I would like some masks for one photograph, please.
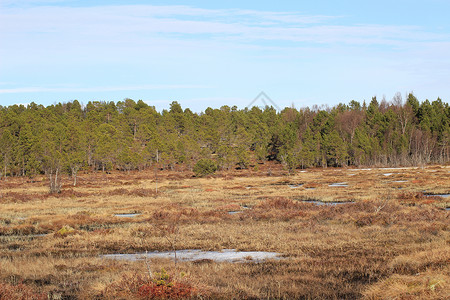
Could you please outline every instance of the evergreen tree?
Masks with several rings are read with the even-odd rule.
[[[208,108],[202,113],[194,113],[187,108],[183,110],[177,101],[172,102],[169,109],[159,112],[141,100],[126,99],[118,102],[93,101],[82,107],[77,100],[66,103],[59,103],[45,107],[34,103],[4,107],[0,106],[0,178],[11,176],[33,176],[44,173],[52,177],[53,191],[57,193],[61,174],[71,174],[75,185],[78,170],[88,166],[95,170],[101,169],[142,170],[158,162],[159,166],[172,169],[181,164],[193,169],[195,163],[202,159],[213,159],[220,168],[227,170],[235,167],[246,168],[254,161],[275,160],[284,164],[290,171],[298,167],[327,166],[341,166],[349,163],[357,165],[385,164],[396,165],[400,164],[445,163],[450,160],[450,106],[439,98],[432,102],[428,100],[420,102],[411,92],[404,103],[400,94],[396,94],[390,104],[384,98],[380,104],[375,96],[368,105],[352,100],[348,105],[340,104],[332,108],[314,106],[298,110],[293,107],[287,108],[279,113],[272,107],[244,109],[224,106],[219,109]]]
[[[345,165],[348,158],[348,154],[347,151],[346,146],[336,130],[333,130],[330,134],[326,135],[324,139],[324,147],[326,155],[327,164],[333,166],[341,166]]]

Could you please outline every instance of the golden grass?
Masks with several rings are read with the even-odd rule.
[[[147,277],[148,267],[144,261],[119,261],[98,258],[100,254],[191,249],[213,250],[234,249],[245,251],[272,251],[281,253],[285,259],[257,263],[235,264],[206,261],[174,263],[163,259],[151,259],[148,264],[154,273],[164,268],[176,279],[183,271],[186,275],[179,286],[196,290],[188,297],[254,299],[273,298],[298,299],[352,299],[356,298],[381,299],[391,298],[404,299],[425,298],[444,299],[449,279],[449,212],[442,208],[450,206],[449,198],[427,197],[423,193],[442,194],[450,192],[450,168],[439,166],[397,169],[311,169],[289,176],[272,164],[272,176],[267,176],[267,167],[261,166],[260,171],[246,170],[220,174],[207,178],[193,178],[191,173],[160,172],[157,193],[153,173],[81,174],[80,186],[72,187],[68,178],[60,195],[47,195],[45,178],[36,178],[33,183],[14,177],[0,183],[0,280],[9,291],[23,283],[38,295],[45,294],[51,298],[100,299],[127,298],[142,298],[135,286],[154,288]],[[308,203],[302,200],[353,202],[331,206]],[[125,290],[118,290],[125,277],[134,285]],[[135,218],[124,218],[113,216],[119,213],[140,213]],[[329,187],[330,183],[347,183],[349,187]],[[230,211],[240,211],[231,216]]]
[[[413,275],[401,275],[395,274],[384,280],[371,286],[364,294],[366,299],[440,299],[450,299],[450,292],[448,288],[450,282],[449,269],[447,268],[446,272],[436,272],[436,271]]]

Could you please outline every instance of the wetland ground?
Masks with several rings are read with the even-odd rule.
[[[428,166],[421,168],[335,168],[298,170],[290,176],[277,165],[261,165],[257,168],[223,173],[206,178],[195,178],[189,171],[159,171],[157,184],[153,172],[80,173],[78,185],[73,187],[69,178],[65,179],[62,194],[48,195],[47,179],[43,176],[32,179],[12,178],[0,182],[0,299],[149,299],[153,297],[218,299],[444,299],[449,297],[450,269],[449,197],[450,189],[450,166]],[[253,253],[261,251],[279,253],[277,257],[260,260],[244,259],[237,263],[205,259],[173,261],[172,257],[131,260],[106,259],[103,255],[154,252],[172,253],[193,250],[224,252],[228,249]]]

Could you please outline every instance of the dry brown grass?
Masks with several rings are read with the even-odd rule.
[[[413,275],[401,275],[395,274],[371,286],[364,293],[365,299],[434,299],[438,300],[450,298],[450,293],[448,288],[450,281],[450,279],[448,267],[446,272],[436,272],[436,271]]]
[[[282,254],[285,259],[255,263],[236,264],[205,261],[175,263],[162,259],[150,259],[149,266],[155,272],[164,268],[178,281],[180,272],[187,273],[179,286],[194,292],[185,297],[255,299],[271,298],[300,299],[384,299],[388,298],[407,299],[425,298],[444,299],[449,279],[449,212],[442,208],[450,206],[449,198],[429,197],[423,194],[442,194],[450,192],[449,167],[430,166],[424,169],[309,169],[291,176],[275,165],[271,165],[271,176],[267,176],[269,166],[260,165],[260,171],[246,170],[218,174],[209,178],[193,178],[190,172],[160,172],[157,193],[153,173],[81,174],[79,187],[70,187],[70,180],[66,179],[64,192],[57,196],[47,194],[45,178],[36,178],[34,182],[27,182],[19,178],[9,178],[7,182],[0,181],[0,281],[4,290],[11,291],[23,283],[31,293],[47,295],[51,298],[82,299],[146,298],[138,290],[158,291],[147,278],[148,268],[143,261],[119,261],[98,258],[100,254],[191,249],[213,250],[234,249],[245,251],[274,251]],[[353,202],[336,205],[317,205],[302,200]],[[140,213],[135,218],[124,218],[113,216],[119,213]],[[347,182],[348,187],[329,187],[333,183]],[[122,291],[124,279],[131,285]],[[230,211],[240,211],[231,216]]]

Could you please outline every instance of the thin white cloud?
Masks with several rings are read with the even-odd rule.
[[[342,16],[306,15],[300,12],[278,12],[232,9],[205,9],[186,6],[125,5],[121,6],[108,5],[87,7],[15,5],[0,8],[0,58],[1,80],[19,82],[22,88],[12,84],[1,86],[0,94],[14,96],[18,93],[37,93],[66,92],[126,91],[152,89],[157,87],[132,86],[144,82],[185,82],[185,78],[194,82],[207,82],[219,90],[222,85],[244,90],[253,85],[280,86],[308,86],[297,92],[305,98],[318,99],[300,93],[321,94],[334,90],[344,93],[358,89],[375,90],[375,86],[382,86],[383,92],[389,93],[400,86],[415,87],[420,81],[430,85],[431,78],[440,84],[441,90],[448,91],[445,79],[449,71],[450,34],[417,26],[351,23]],[[57,87],[39,86],[40,81],[55,84],[61,83],[81,86],[95,85],[100,87]],[[206,93],[192,93],[193,97],[201,97]],[[102,84],[111,85],[116,81],[119,85],[102,87]],[[326,89],[321,86],[325,84],[334,86]],[[165,86],[167,90],[181,87]],[[210,98],[198,101],[215,101]]]
[[[309,16],[298,13],[276,12],[230,9],[219,10],[194,8],[187,6],[126,5],[122,6],[74,7],[53,6],[5,9],[0,15],[2,26],[0,34],[18,38],[37,36],[46,37],[54,40],[71,38],[81,43],[85,42],[90,43],[110,41],[123,42],[150,40],[162,35],[166,40],[192,38],[196,40],[207,41],[213,37],[218,40],[234,39],[238,43],[258,43],[262,41],[282,41],[316,43],[322,44],[327,43],[360,44],[401,45],[410,42],[426,42],[432,40],[449,40],[449,35],[427,32],[415,26],[397,26],[364,24],[344,25],[336,25],[328,23],[340,16]]]
[[[150,90],[162,90],[185,89],[200,89],[209,88],[211,87],[200,85],[194,85],[183,84],[179,85],[150,85],[128,86],[121,86],[99,87],[24,87],[14,88],[0,89],[0,94],[23,93],[31,93],[54,92],[104,92],[127,91]]]

